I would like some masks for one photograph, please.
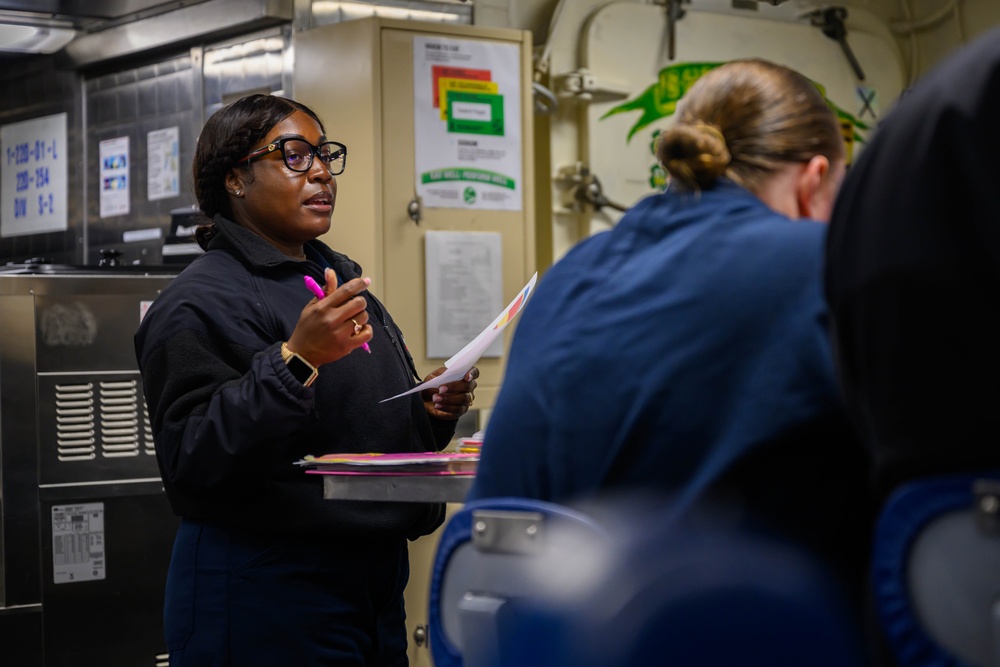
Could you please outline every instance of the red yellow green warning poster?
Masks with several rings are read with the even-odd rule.
[[[414,110],[416,190],[426,207],[508,210],[519,211],[523,208],[522,177],[521,79],[520,54],[518,45],[476,40],[455,39],[433,36],[416,36],[414,40]]]

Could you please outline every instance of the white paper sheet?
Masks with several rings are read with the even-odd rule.
[[[99,212],[100,218],[130,214],[130,170],[129,137],[125,136],[99,142],[99,148],[100,168],[99,173]]]
[[[179,196],[180,192],[179,183],[180,162],[179,149],[179,128],[175,126],[153,131],[147,133],[147,199],[152,201]]]
[[[67,166],[68,162],[67,140],[67,113],[0,126],[0,223],[0,236],[6,238],[16,236],[68,230]]]
[[[426,297],[426,355],[428,359],[447,359],[459,350],[492,319],[490,315],[499,311],[503,305],[502,258],[502,236],[496,232],[426,231],[425,236]],[[502,353],[502,341],[496,341],[482,356],[499,357]]]
[[[502,312],[484,330],[444,364],[447,370],[442,374],[407,391],[379,402],[384,402],[421,391],[428,388],[437,387],[461,379],[476,363],[483,353],[522,309],[530,297],[537,279],[536,272],[526,285]]]

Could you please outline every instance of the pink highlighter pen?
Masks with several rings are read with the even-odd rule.
[[[323,299],[326,295],[323,289],[314,279],[307,275],[304,278],[304,282],[307,288],[314,294],[317,299]],[[361,347],[370,354],[370,348],[367,342],[364,342]]]

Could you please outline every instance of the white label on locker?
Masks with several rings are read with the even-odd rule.
[[[463,120],[469,120],[487,122],[492,119],[492,106],[483,104],[455,102],[451,108],[452,117]]]
[[[87,503],[52,507],[53,558],[53,575],[55,584],[105,579],[104,503]]]

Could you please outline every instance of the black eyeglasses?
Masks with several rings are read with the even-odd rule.
[[[285,164],[289,170],[297,172],[307,172],[312,167],[314,156],[318,156],[321,161],[326,165],[331,175],[336,176],[342,174],[346,166],[347,146],[337,142],[325,142],[316,147],[303,139],[295,138],[284,138],[256,150],[240,160],[238,164],[248,163],[252,160],[276,151],[280,151]]]

